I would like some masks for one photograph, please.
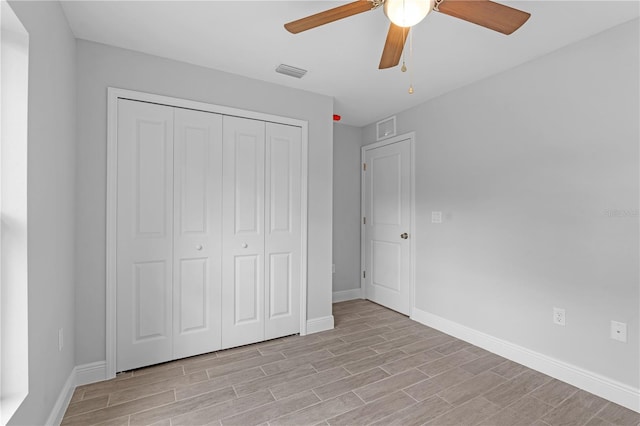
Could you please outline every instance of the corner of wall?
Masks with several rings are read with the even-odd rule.
[[[311,319],[307,321],[307,334],[312,334],[333,329],[334,327],[334,319],[333,314],[329,316],[319,318]]]
[[[333,303],[341,302],[346,301],[358,299],[363,299],[363,296],[361,288],[357,288],[353,289],[338,291],[333,291]]]

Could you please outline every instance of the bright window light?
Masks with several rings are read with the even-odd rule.
[[[0,0],[0,144],[0,391],[0,424],[6,425],[28,394],[28,334],[27,247],[27,124],[29,35],[6,0]]]

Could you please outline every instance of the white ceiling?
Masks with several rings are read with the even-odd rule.
[[[288,33],[283,27],[284,23],[346,3],[332,1],[67,1],[62,4],[72,30],[78,38],[143,52],[335,97],[334,112],[343,116],[343,123],[362,126],[424,102],[436,96],[513,67],[614,26],[638,17],[640,8],[638,1],[500,1],[505,4],[530,12],[533,17],[520,29],[509,37],[439,13],[432,13],[413,29],[413,72],[402,73],[398,67],[387,70],[377,70],[389,23],[380,8],[295,35]],[[274,73],[280,62],[306,69],[308,74],[300,80]],[[415,90],[413,96],[407,92],[411,79]]]

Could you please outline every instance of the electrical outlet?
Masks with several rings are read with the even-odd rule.
[[[59,351],[63,351],[62,350],[64,346],[64,341],[63,328],[59,329],[58,334]]]
[[[440,211],[432,211],[432,217],[431,215],[432,221],[432,223],[442,223],[442,212]]]
[[[561,308],[558,308],[554,307],[553,310],[553,322],[558,325],[565,326],[566,324],[565,313],[565,309]]]
[[[611,320],[611,331],[610,335],[611,339],[620,341],[621,342],[626,343],[627,339],[627,324],[625,323],[615,321]]]

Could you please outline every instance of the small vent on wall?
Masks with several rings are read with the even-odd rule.
[[[376,129],[377,141],[395,136],[396,134],[396,115],[383,120],[376,123]]]
[[[298,78],[302,78],[307,72],[307,70],[306,70],[288,65],[284,64],[280,64],[276,69],[276,72],[293,77]]]

